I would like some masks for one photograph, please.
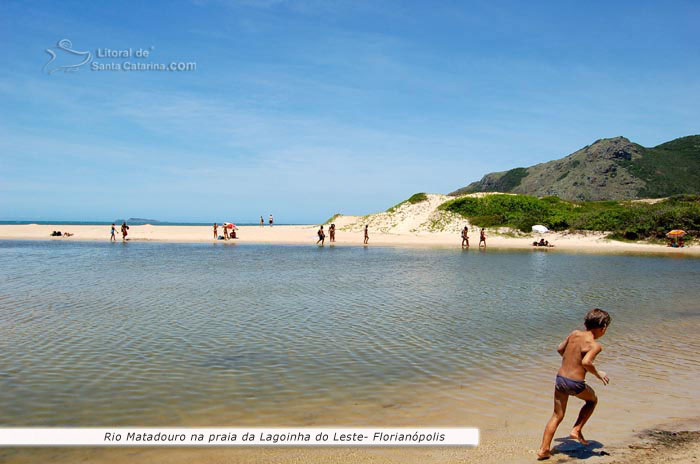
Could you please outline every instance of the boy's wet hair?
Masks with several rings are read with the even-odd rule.
[[[603,310],[598,308],[594,308],[586,314],[584,321],[585,327],[589,330],[597,328],[606,328],[610,325],[611,321],[611,316],[607,312]]]

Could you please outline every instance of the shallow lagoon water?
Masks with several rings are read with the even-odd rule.
[[[558,366],[557,345],[573,328],[580,327],[584,313],[593,306],[609,310],[614,317],[598,362],[612,379],[604,393],[627,413],[600,413],[599,427],[614,429],[629,421],[650,422],[697,412],[700,341],[700,260],[645,256],[575,255],[552,252],[511,252],[435,249],[130,243],[0,241],[0,424],[6,426],[217,425],[440,425],[497,428],[503,421],[540,428],[550,411],[551,385]]]

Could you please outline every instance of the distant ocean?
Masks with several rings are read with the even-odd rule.
[[[111,225],[113,221],[76,221],[64,220],[42,221],[36,220],[10,221],[0,220],[0,225],[26,225],[30,224],[45,225]],[[202,223],[200,222],[172,222],[156,221],[152,222],[140,221],[127,221],[127,225],[141,225],[150,224],[154,226],[211,226],[213,222]],[[235,223],[239,226],[246,226],[259,225],[259,223]],[[275,223],[275,225],[296,225],[298,224]],[[123,221],[116,221],[120,223]]]

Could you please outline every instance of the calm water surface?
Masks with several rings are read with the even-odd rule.
[[[413,424],[497,426],[504,416],[527,423],[535,409],[537,428],[549,413],[552,378],[558,366],[557,343],[580,324],[585,311],[596,306],[610,310],[614,318],[599,362],[612,378],[608,399],[623,402],[628,413],[601,415],[601,423],[614,426],[618,421],[680,416],[697,407],[700,341],[700,260],[662,257],[574,255],[546,252],[494,252],[392,248],[194,245],[181,244],[0,241],[0,426],[197,425],[300,425],[341,423],[350,425]]]

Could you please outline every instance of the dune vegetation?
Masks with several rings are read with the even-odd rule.
[[[400,203],[389,208],[386,212],[390,213],[395,211],[401,206],[405,204],[415,204],[423,202],[428,200],[427,194],[423,192],[419,193],[416,193],[406,200]]]
[[[598,201],[578,202],[562,200],[556,197],[537,198],[532,196],[520,195],[493,194],[481,197],[460,197],[446,202],[439,206],[440,210],[456,213],[466,218],[473,224],[480,227],[507,227],[530,233],[532,225],[541,224],[555,231],[593,231],[610,232],[610,238],[634,240],[664,238],[666,233],[674,229],[684,229],[691,237],[700,238],[700,195],[679,195],[656,202],[628,201]]]

